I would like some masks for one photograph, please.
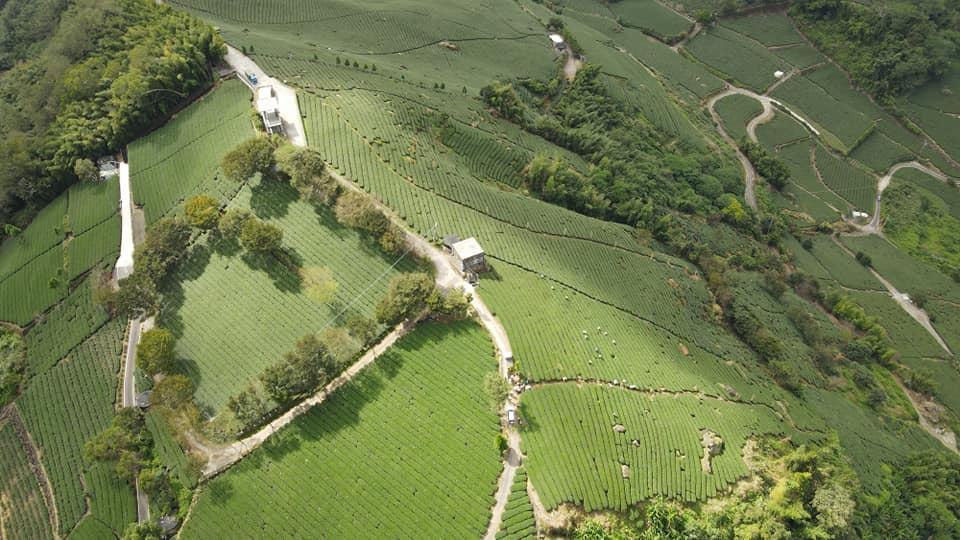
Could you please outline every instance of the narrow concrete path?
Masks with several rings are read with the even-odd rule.
[[[121,239],[120,254],[114,268],[114,283],[130,276],[134,270],[135,238],[142,241],[144,234],[135,234],[134,223],[134,211],[128,162],[120,162],[118,167],[121,199]],[[135,372],[135,359],[141,333],[141,319],[134,319],[129,322],[127,345],[123,360],[123,374],[121,386],[121,407],[132,407],[136,405]],[[137,478],[135,485],[137,504],[137,517],[139,524],[150,520],[149,504],[147,496],[141,489]]]
[[[503,461],[504,469],[499,479],[499,484],[495,496],[495,503],[491,511],[491,518],[483,540],[495,540],[497,533],[502,525],[503,515],[508,502],[517,469],[521,466],[522,457],[519,451],[519,434],[511,429],[508,433],[508,447],[505,458]]]
[[[134,263],[133,255],[135,247],[134,242],[133,213],[132,192],[129,174],[129,165],[125,162],[119,162],[118,173],[120,192],[121,236],[120,254],[116,262],[114,279],[118,281],[127,277],[133,273]]]
[[[755,194],[755,187],[757,175],[756,171],[753,165],[742,151],[740,150],[738,142],[733,139],[727,132],[719,115],[715,109],[715,104],[720,100],[736,93],[730,88],[711,97],[707,103],[707,108],[715,124],[715,126],[723,139],[732,146],[744,172],[744,198],[749,207],[755,211],[758,209]]]

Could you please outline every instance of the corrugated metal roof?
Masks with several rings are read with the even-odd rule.
[[[452,249],[460,260],[464,260],[484,253],[483,249],[475,238],[471,237],[453,244]]]

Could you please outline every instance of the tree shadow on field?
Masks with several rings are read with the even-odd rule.
[[[179,262],[175,270],[165,277],[161,285],[162,301],[161,313],[158,319],[160,326],[167,328],[178,338],[183,336],[184,325],[180,312],[186,300],[183,282],[192,281],[201,277],[211,261],[212,251],[208,245],[202,244],[195,244],[184,259]]]
[[[208,484],[206,490],[209,495],[211,503],[219,507],[225,506],[233,496],[235,490],[227,475],[220,475]]]
[[[245,252],[240,258],[250,269],[263,272],[269,277],[276,288],[281,291],[296,294],[302,292],[302,279],[299,273],[292,270],[286,265],[276,256],[269,254],[262,254]]]
[[[250,208],[257,216],[263,219],[278,218],[288,215],[290,204],[299,199],[299,192],[287,182],[281,179],[268,178],[252,179],[249,184],[251,189]]]

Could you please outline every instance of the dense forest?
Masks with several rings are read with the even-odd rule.
[[[29,220],[33,209],[41,207],[78,178],[74,168],[78,160],[92,159],[117,150],[213,79],[210,68],[226,52],[222,41],[212,28],[189,16],[148,0],[8,0],[0,11],[0,163],[0,223],[11,222],[21,225]]]
[[[735,225],[750,222],[750,217],[736,196],[743,190],[739,171],[711,152],[690,147],[663,134],[635,107],[611,95],[603,82],[600,66],[587,63],[568,85],[558,78],[547,82],[523,80],[512,83],[495,82],[481,90],[481,97],[500,115],[549,140],[582,156],[594,166],[583,173],[557,157],[538,155],[527,166],[524,173],[526,187],[543,199],[585,214],[634,225],[649,222],[663,209],[677,209],[690,213],[707,214],[733,212]]]
[[[901,95],[931,80],[940,78],[960,54],[960,2],[947,0],[913,1],[886,1],[868,5],[842,0],[801,0],[794,5],[792,13],[806,35],[812,39],[819,48],[846,68],[861,87],[880,99]]]

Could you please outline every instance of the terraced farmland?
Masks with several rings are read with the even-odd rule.
[[[528,424],[522,432],[528,472],[545,506],[551,509],[566,501],[590,511],[606,508],[622,510],[639,501],[660,495],[691,502],[706,500],[749,473],[740,453],[747,439],[762,434],[790,434],[798,440],[810,439],[807,435],[797,432],[769,408],[711,399],[699,399],[694,395],[651,394],[591,384],[579,385],[570,383],[541,386],[524,393],[520,414]],[[700,445],[702,430],[710,430],[724,438],[724,452],[711,460],[712,472],[705,472],[701,466],[702,449]]]
[[[135,203],[144,207],[147,224],[153,223],[188,197],[201,191],[204,184],[214,183],[222,156],[240,142],[254,134],[250,117],[249,89],[239,80],[228,80],[197,102],[188,107],[161,128],[147,136],[133,142],[129,147],[130,177]],[[220,182],[224,189],[230,189],[226,182]]]
[[[500,464],[493,438],[499,428],[482,389],[483,374],[496,369],[490,341],[476,323],[468,322],[447,326],[430,324],[420,326],[322,404],[301,417],[236,466],[207,483],[180,536],[185,539],[256,534],[291,537],[308,536],[321,532],[337,537],[477,537],[485,530]]]
[[[60,534],[64,535],[74,527],[86,511],[85,490],[81,478],[85,469],[82,457],[82,447],[85,441],[106,427],[113,415],[124,321],[114,320],[96,332],[55,366],[34,378],[28,388],[17,401],[24,421],[40,451],[42,462],[52,485],[59,518]],[[132,500],[132,490],[123,496]]]
[[[54,536],[51,526],[50,516],[38,481],[31,467],[27,456],[11,423],[0,420],[0,517],[0,533],[5,538],[21,538],[27,540],[43,540]]]
[[[75,185],[44,208],[23,232],[0,246],[0,320],[25,325],[38,315],[69,294],[69,283],[102,261],[112,259],[119,248],[120,226],[117,214],[118,198],[118,182],[115,177],[102,182]]]
[[[537,537],[537,528],[533,509],[527,491],[528,476],[525,469],[519,469],[516,473],[511,489],[507,505],[504,511],[503,519],[500,530],[496,534],[496,540],[518,540]]]
[[[792,66],[782,59],[776,56],[759,43],[722,26],[702,30],[685,48],[698,59],[718,71],[725,73],[736,82],[753,90],[762,93],[777,80],[773,73],[777,71],[788,71]]]
[[[960,287],[948,277],[930,266],[915,259],[897,248],[886,239],[875,236],[842,237],[842,242],[853,252],[861,251],[870,257],[873,266],[877,272],[902,292],[909,294],[924,293],[930,298],[940,298],[953,302],[960,302]]]
[[[853,208],[872,215],[874,210],[877,179],[866,172],[854,166],[846,160],[829,152],[818,144],[815,154],[816,166],[824,184],[830,188],[834,193],[848,201]]]

